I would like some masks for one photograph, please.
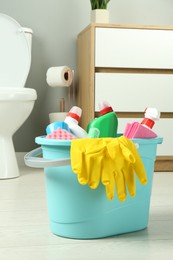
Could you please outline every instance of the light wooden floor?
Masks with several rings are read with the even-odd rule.
[[[53,260],[57,259],[61,260],[68,259],[83,260],[87,259],[96,260],[111,260],[118,259],[138,260],[173,259],[173,173],[154,173],[153,190],[151,200],[150,219],[148,229],[141,231],[117,236],[104,239],[92,240],[79,240],[67,239],[56,236],[51,233],[49,227],[46,204],[44,175],[42,170],[27,168],[20,164],[21,175],[18,179],[4,180],[0,180],[0,260],[33,260],[37,259],[44,260]]]

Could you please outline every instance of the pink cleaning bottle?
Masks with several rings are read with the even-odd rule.
[[[156,133],[152,131],[152,129],[154,125],[156,120],[159,120],[160,116],[160,112],[155,108],[146,108],[144,112],[145,112],[145,117],[142,121],[141,123],[137,122],[130,123],[132,124],[127,123],[124,133],[124,137],[125,136],[129,138],[153,138],[157,137],[157,135]]]

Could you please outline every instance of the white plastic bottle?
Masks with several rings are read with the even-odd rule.
[[[68,113],[64,121],[64,122],[68,124],[69,127],[71,132],[77,137],[80,138],[87,138],[88,136],[87,132],[82,128],[78,125],[78,123],[80,119],[82,112],[81,108],[77,107],[78,106],[73,106]]]

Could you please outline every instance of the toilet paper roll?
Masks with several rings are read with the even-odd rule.
[[[65,66],[61,66],[57,67],[52,67],[48,69],[47,74],[47,82],[49,86],[54,87],[68,87],[72,84],[73,78],[73,73],[71,69],[69,67]]]

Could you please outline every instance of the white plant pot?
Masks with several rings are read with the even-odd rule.
[[[109,23],[109,11],[105,9],[94,9],[96,10],[91,10],[91,23]]]
[[[56,122],[60,122],[64,121],[67,115],[67,112],[58,112],[54,113],[50,113],[49,115],[49,119],[50,123]]]

